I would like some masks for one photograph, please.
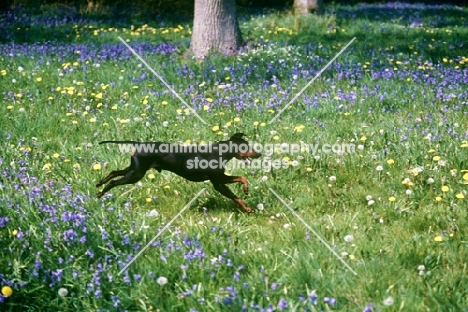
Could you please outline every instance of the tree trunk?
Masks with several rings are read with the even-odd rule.
[[[294,0],[294,6],[293,4],[295,14],[308,14],[312,11],[314,11],[318,14],[322,14],[323,12],[323,0]]]
[[[193,31],[190,48],[191,52],[198,58],[204,58],[209,52],[214,51],[227,55],[231,55],[237,53],[242,43],[242,37],[237,20],[235,0],[195,0],[194,22]]]

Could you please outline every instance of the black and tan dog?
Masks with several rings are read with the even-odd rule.
[[[194,182],[211,181],[215,189],[223,195],[231,199],[245,211],[250,213],[254,211],[249,207],[226,186],[226,184],[235,182],[243,184],[243,192],[248,195],[248,182],[244,176],[225,176],[225,164],[233,158],[247,161],[251,158],[257,158],[262,155],[254,151],[247,141],[243,139],[244,133],[236,133],[229,140],[217,142],[213,144],[204,146],[185,146],[177,144],[158,142],[114,141],[104,141],[99,143],[131,144],[135,150],[131,157],[131,162],[130,166],[122,170],[113,171],[95,186],[99,187],[108,183],[96,197],[100,198],[111,189],[119,185],[133,184],[142,179],[147,171],[152,168],[160,172],[164,170],[170,171],[186,179]],[[111,180],[119,176],[124,176],[119,179]]]

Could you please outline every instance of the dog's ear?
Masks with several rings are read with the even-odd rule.
[[[236,133],[229,139],[233,140],[234,139],[242,139],[242,137],[246,134],[242,133]]]

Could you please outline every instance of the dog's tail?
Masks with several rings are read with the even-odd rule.
[[[137,144],[142,142],[134,141],[127,140],[123,141],[114,141],[108,140],[110,141],[102,141],[97,144],[105,144],[109,143],[118,144]]]

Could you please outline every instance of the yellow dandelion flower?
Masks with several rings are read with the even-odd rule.
[[[53,156],[53,158],[59,158],[60,156],[60,154],[56,153],[54,153]]]
[[[390,165],[393,165],[394,164],[394,160],[393,159],[389,159],[388,161],[387,159],[387,163]]]
[[[152,202],[152,198],[148,198],[150,197],[146,198],[146,202],[148,203]]]
[[[7,106],[8,111],[9,110],[12,110],[14,108],[12,107],[14,106],[11,105]]]
[[[305,126],[301,124],[301,125],[294,127],[294,130],[292,131],[298,132],[302,132],[304,130]]]
[[[95,123],[96,122],[96,118],[90,118],[89,121],[91,123]]]
[[[438,196],[434,199],[439,202],[440,201],[442,200],[442,197]]]
[[[306,169],[307,172],[311,172],[313,169],[309,167],[307,168]]]
[[[390,196],[388,200],[391,202],[395,202],[396,200],[397,199],[393,196],[391,196],[391,198]]]
[[[258,126],[259,124],[258,120],[257,122],[256,120],[253,124],[254,126]]]
[[[273,140],[279,140],[279,136],[277,135],[276,134],[273,138]]]
[[[169,185],[165,185],[164,188],[165,189],[170,189],[170,186]]]
[[[433,161],[439,161],[440,160],[440,156],[434,156],[433,159]]]
[[[101,92],[95,95],[95,97],[99,99],[102,99],[103,97],[103,93]]]
[[[212,131],[218,131],[219,130],[219,126],[214,126],[213,128],[212,126]]]
[[[161,102],[162,105],[168,105],[168,102],[164,100],[164,101]]]
[[[429,153],[433,153],[437,150],[434,149],[431,149],[427,152]]]
[[[204,105],[203,108],[204,112],[205,111],[209,110],[210,107],[208,105]]]
[[[198,85],[200,87],[201,87],[205,86],[205,82],[203,82]]]
[[[101,166],[99,163],[93,165],[93,170],[101,170],[102,167]]]
[[[70,160],[68,159],[64,159],[63,162],[66,163],[70,162]]]
[[[463,193],[459,193],[455,195],[457,197],[455,198],[461,199],[465,198],[464,194]]]
[[[155,175],[151,173],[151,174],[148,175],[148,178],[151,179],[155,179]]]
[[[6,297],[10,297],[13,293],[13,291],[11,287],[9,286],[3,286],[1,290],[2,295]]]
[[[46,163],[43,167],[42,169],[45,170],[49,170],[52,166],[50,163]]]
[[[443,238],[439,235],[435,237],[434,240],[434,241],[439,242],[443,241]]]
[[[367,137],[366,136],[362,136],[360,139],[361,142],[365,142],[367,139]]]
[[[235,117],[234,120],[234,122],[240,122],[240,118],[239,117]]]
[[[353,255],[348,255],[348,256],[350,260],[354,260],[355,258],[355,256]]]
[[[265,124],[267,123],[263,122],[259,125],[263,127],[267,125]]]
[[[206,101],[210,103],[214,102],[213,101],[213,99],[211,98],[206,98]]]
[[[37,78],[36,79],[37,82],[42,82],[42,77],[39,77]]]
[[[226,127],[227,125],[228,127],[232,125],[232,122],[230,121],[226,123]]]
[[[468,181],[468,173],[465,173],[463,176],[463,180]]]
[[[441,192],[448,192],[450,188],[447,186],[442,186],[441,190],[443,191]]]
[[[18,232],[19,231],[15,229],[15,230],[12,231],[12,235],[15,236],[16,236]]]

